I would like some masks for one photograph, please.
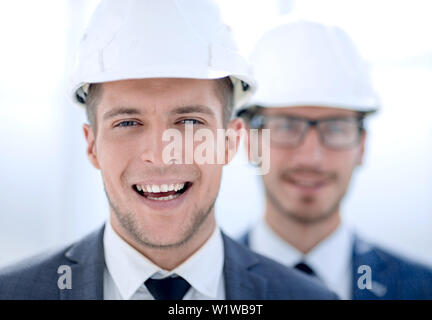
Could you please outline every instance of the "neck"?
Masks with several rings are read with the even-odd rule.
[[[206,241],[210,238],[216,227],[215,217],[214,219],[214,213],[209,215],[204,223],[200,227],[191,237],[188,241],[180,246],[176,247],[155,248],[143,245],[134,240],[127,230],[125,230],[115,217],[115,215],[111,213],[110,218],[111,224],[115,232],[125,241],[136,250],[159,267],[165,270],[171,271],[181,264],[191,256],[204,245]]]
[[[337,229],[341,222],[339,211],[339,205],[336,210],[324,220],[310,223],[306,223],[297,221],[292,218],[285,215],[274,208],[267,202],[267,207],[265,217],[265,221],[276,234],[296,249],[304,254],[309,252],[317,245]]]

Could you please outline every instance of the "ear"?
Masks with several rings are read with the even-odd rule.
[[[366,135],[367,137],[366,131],[363,131],[362,135],[360,139],[361,139],[359,149],[360,147],[357,162],[357,166],[361,166],[363,164],[363,160],[365,151]]]
[[[92,164],[96,169],[100,169],[99,163],[98,163],[96,150],[95,143],[95,135],[93,131],[93,128],[88,124],[83,124],[83,130],[85,138],[87,142],[87,148],[86,150],[88,158]]]
[[[230,121],[227,127],[225,142],[225,160],[226,158],[225,165],[232,161],[238,150],[242,136],[245,130],[245,126],[243,120],[239,118],[237,118]]]
[[[251,139],[250,128],[246,123],[245,128],[245,132],[244,149],[248,158],[249,162],[251,161],[251,153],[250,151],[252,146],[250,141]]]

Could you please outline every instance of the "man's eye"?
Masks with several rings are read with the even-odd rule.
[[[349,124],[348,123],[338,122],[329,122],[325,128],[327,132],[334,133],[344,133],[347,129],[349,126]]]
[[[181,124],[185,124],[186,126],[186,124],[193,125],[203,124],[204,123],[196,119],[184,119],[180,121]]]
[[[303,130],[304,125],[301,121],[290,119],[282,119],[284,118],[276,119],[278,118],[270,120],[268,123],[268,127],[276,131],[288,133],[297,133]]]
[[[336,124],[332,125],[331,125],[327,127],[327,130],[331,132],[337,133],[338,132],[343,132],[344,130],[345,129],[341,126]]]
[[[128,121],[123,121],[117,124],[115,127],[124,127],[135,126],[139,123],[137,121],[127,120]]]
[[[354,123],[344,122],[340,122],[338,123],[331,123],[326,126],[323,127],[323,132],[328,135],[339,135],[337,136],[346,135],[350,135],[354,134],[359,130],[358,126]]]

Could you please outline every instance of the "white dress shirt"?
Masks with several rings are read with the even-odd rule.
[[[321,242],[308,253],[304,255],[277,235],[264,220],[256,225],[251,231],[249,240],[251,249],[261,254],[269,257],[287,266],[294,267],[297,263],[302,262],[306,263],[314,271],[316,275],[329,289],[337,294],[342,299],[352,299],[352,263],[353,241],[353,233],[343,223],[329,236]]]
[[[164,270],[157,266],[122,239],[113,229],[109,221],[105,224],[104,240],[103,238],[106,265],[104,276],[104,300],[155,300],[143,283],[150,278],[159,279],[175,274],[180,276],[188,282],[191,286],[183,298],[185,300],[220,300],[225,299],[225,293],[223,271],[224,258],[223,241],[219,227],[216,227],[210,238],[206,241],[204,245],[184,262],[173,270],[171,271]]]

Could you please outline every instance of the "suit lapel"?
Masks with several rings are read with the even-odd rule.
[[[103,300],[103,277],[105,265],[103,242],[103,235],[104,227],[102,227],[71,247],[65,254],[66,258],[72,261],[70,265],[72,273],[72,289],[60,290],[60,299],[65,300]]]
[[[354,300],[371,300],[388,298],[389,289],[387,285],[380,281],[381,279],[386,278],[385,273],[386,264],[382,257],[374,249],[374,247],[361,239],[356,235],[354,235],[352,261],[352,296]],[[372,289],[360,289],[357,283],[362,274],[358,272],[358,268],[363,265],[371,266],[372,272]],[[248,232],[240,238],[239,242],[249,247],[249,243],[250,233]]]
[[[386,285],[380,282],[381,275],[385,268],[385,263],[371,245],[361,240],[355,234],[354,238],[352,272],[353,275],[352,280],[352,294],[354,300],[366,300],[385,299],[388,289]],[[362,274],[358,272],[359,267],[363,265],[370,266],[372,273],[372,289],[360,289],[357,283]]]
[[[246,233],[238,239],[238,242],[244,245],[249,248],[250,248],[250,240],[249,242],[250,235],[250,231],[249,231]]]
[[[65,254],[66,258],[71,262],[70,265],[72,272],[72,289],[60,290],[60,299],[65,300],[103,300],[103,277],[105,265],[103,242],[103,236],[104,226],[71,247]],[[267,280],[263,277],[251,271],[251,268],[260,262],[253,253],[224,234],[222,234],[224,245],[224,252],[225,258],[223,270],[224,274],[226,299],[232,300],[247,299],[254,300],[265,299],[267,290]]]
[[[253,253],[224,234],[222,234],[224,243],[224,252],[225,256],[224,269],[225,290],[226,300],[264,300],[267,292],[267,280],[263,277],[251,271],[251,268],[259,263],[259,261]]]

